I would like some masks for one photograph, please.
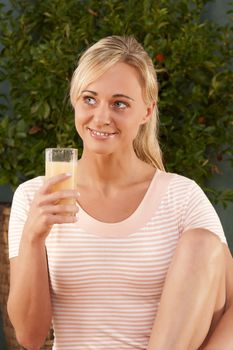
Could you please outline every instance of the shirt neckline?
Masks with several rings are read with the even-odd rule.
[[[156,169],[155,173],[147,190],[143,198],[138,206],[135,210],[130,216],[123,220],[118,222],[111,223],[99,221],[90,215],[81,207],[79,207],[78,221],[77,224],[80,228],[84,229],[86,232],[91,233],[95,235],[106,237],[122,237],[127,236],[137,231],[144,226],[155,213],[161,201],[163,196],[167,189],[173,174],[163,171]]]

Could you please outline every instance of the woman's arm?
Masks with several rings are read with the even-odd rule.
[[[10,264],[11,275],[10,288],[10,292],[8,302],[8,313],[16,332],[16,336],[19,343],[29,350],[36,350],[40,348],[46,338],[51,322],[51,308],[48,273],[46,254],[44,242],[32,242],[24,235],[21,241],[20,252],[18,257],[11,259]]]
[[[67,175],[62,174],[54,177],[47,181],[36,194],[32,202],[23,230],[21,238],[18,256],[11,259],[10,266],[10,291],[8,301],[8,311],[10,319],[15,329],[16,335],[19,343],[29,350],[38,350],[42,345],[48,333],[51,321],[51,306],[47,260],[45,245],[45,240],[54,224],[71,223],[76,221],[76,214],[78,210],[76,205],[65,205],[59,204],[60,200],[66,198],[74,198],[77,200],[78,196],[76,191],[66,190],[52,193],[52,189],[55,184],[66,179]]]
[[[215,327],[210,333],[200,350],[222,350],[220,349],[229,350],[233,350],[233,260],[230,252],[227,246],[225,244],[224,249],[226,265],[226,307],[223,315]]]

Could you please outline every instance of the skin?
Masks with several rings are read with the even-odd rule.
[[[54,223],[75,222],[75,217],[62,215],[67,212],[79,211],[75,206],[63,206],[55,203],[62,198],[75,198],[88,213],[99,220],[106,222],[116,222],[124,219],[133,213],[141,201],[155,172],[155,168],[138,159],[133,149],[133,141],[141,125],[148,122],[153,112],[154,104],[147,106],[143,99],[141,82],[136,70],[125,63],[117,63],[99,78],[87,86],[76,101],[75,108],[75,123],[77,131],[83,140],[83,157],[78,163],[78,179],[77,184],[81,197],[74,191],[63,191],[51,194],[51,188],[54,183],[64,180],[67,176],[61,175],[51,179],[43,185],[34,198],[23,233],[18,257],[11,259],[11,284],[8,305],[9,314],[19,340],[27,349],[36,350],[42,345],[49,329],[51,318],[51,308],[45,247],[45,239]],[[233,297],[232,268],[232,258],[213,233],[200,229],[198,233],[186,232],[185,238],[180,240],[167,277],[161,302],[161,306],[152,331],[148,350],[188,350],[197,349],[206,337],[209,329],[216,323],[209,342],[203,349],[216,349],[208,346],[216,340],[218,349],[227,350],[226,344],[232,337],[230,332],[232,328],[231,311]],[[196,331],[204,315],[208,310],[208,321],[202,324],[200,331]],[[211,307],[203,309],[207,300],[211,300]],[[220,309],[221,317],[213,318]],[[99,202],[106,210],[101,210]],[[211,244],[212,249],[207,248]]]
[[[78,166],[78,188],[81,195],[79,202],[82,207],[95,217],[106,222],[122,221],[124,215],[128,216],[136,209],[144,195],[155,172],[154,168],[138,159],[135,154],[132,144],[140,126],[148,121],[154,109],[154,104],[147,106],[143,99],[140,80],[135,69],[123,63],[118,63],[90,85],[84,89],[75,106],[75,120],[76,128],[83,141],[83,154]],[[90,129],[115,134],[106,139],[93,137]],[[100,200],[107,210],[103,212],[98,204]],[[133,194],[134,202],[128,203],[129,194]]]
[[[217,236],[207,230],[201,229],[195,229],[185,232],[179,242],[168,272],[162,295],[160,306],[151,334],[149,345],[147,350],[163,350],[167,349],[180,350],[229,350],[233,348],[233,342],[232,331],[233,327],[232,288],[233,284],[232,275],[232,258],[227,247],[220,242]]]
[[[52,314],[49,287],[48,271],[45,244],[45,240],[52,226],[57,223],[71,223],[76,221],[76,216],[69,215],[63,215],[67,213],[76,213],[78,210],[77,206],[61,205],[57,204],[57,201],[64,198],[73,198],[77,199],[78,195],[76,191],[63,191],[52,193],[52,186],[57,183],[67,178],[67,175],[62,174],[47,181],[36,194],[30,208],[27,220],[24,227],[20,244],[19,254],[17,257],[10,259],[10,290],[7,307],[10,319],[15,329],[18,342],[27,349],[32,350],[36,350],[40,348],[44,341],[50,327]]]

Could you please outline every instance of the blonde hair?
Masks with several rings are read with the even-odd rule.
[[[159,169],[164,170],[161,152],[158,139],[158,110],[157,106],[158,98],[158,86],[156,74],[152,60],[142,47],[133,36],[109,36],[100,40],[86,50],[79,60],[78,65],[74,73],[71,81],[70,96],[72,105],[74,106],[82,91],[88,85],[97,79],[110,68],[115,64],[119,62],[125,62],[131,66],[135,67],[141,79],[142,85],[143,96],[145,103],[149,105],[155,102],[154,114],[147,123],[140,126],[138,133],[133,143],[134,150],[139,159]]]

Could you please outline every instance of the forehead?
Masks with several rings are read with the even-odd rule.
[[[111,67],[98,78],[86,86],[86,89],[92,90],[98,93],[107,93],[111,94],[120,93],[130,94],[136,97],[138,96],[142,96],[142,86],[140,77],[137,69],[130,65],[126,63],[122,62],[118,62]]]

